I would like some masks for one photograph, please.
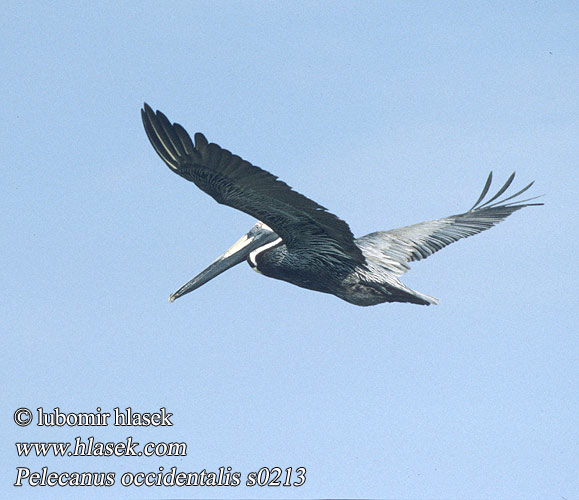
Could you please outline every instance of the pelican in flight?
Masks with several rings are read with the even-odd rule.
[[[283,280],[304,288],[334,295],[352,304],[366,306],[389,302],[405,302],[423,305],[438,304],[438,299],[408,288],[398,278],[409,269],[409,262],[421,260],[456,241],[479,233],[492,227],[519,209],[543,203],[525,203],[536,198],[513,201],[529,189],[533,182],[516,193],[496,202],[508,189],[514,178],[514,172],[495,195],[483,202],[493,181],[491,172],[479,198],[471,209],[461,214],[386,231],[378,231],[359,238],[354,237],[347,223],[317,203],[297,192],[273,175],[207,140],[203,134],[196,133],[193,141],[183,127],[177,123],[172,124],[162,112],[154,112],[146,103],[141,112],[145,130],[154,149],[171,170],[195,184],[218,202],[242,211],[258,219],[250,231],[208,267],[169,297],[172,301],[198,288],[228,269],[246,260],[254,270],[268,277]]]

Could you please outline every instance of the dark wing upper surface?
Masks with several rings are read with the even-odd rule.
[[[351,260],[361,264],[365,260],[359,248],[355,245],[353,235],[348,224],[315,202],[297,192],[273,175],[213,143],[209,143],[201,133],[195,134],[195,144],[181,125],[171,123],[161,111],[154,112],[146,103],[141,113],[146,132],[151,143],[159,155],[174,172],[194,183],[218,202],[240,210],[266,223],[281,237],[288,248],[324,254],[328,257]]]
[[[407,262],[416,261],[426,258],[446,246],[461,239],[477,234],[490,228],[502,221],[517,210],[529,206],[542,205],[542,203],[524,203],[536,198],[531,198],[526,200],[506,202],[520,195],[531,187],[533,182],[518,192],[500,201],[493,202],[506,191],[513,181],[515,174],[511,175],[503,187],[485,203],[481,203],[487,194],[492,181],[492,171],[479,198],[473,207],[465,213],[431,221],[424,222],[387,231],[383,231],[372,233],[356,240],[366,256],[378,262],[399,276],[409,269]]]

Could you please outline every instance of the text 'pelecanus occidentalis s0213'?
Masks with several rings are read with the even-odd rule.
[[[269,277],[286,281],[301,287],[334,295],[355,305],[368,306],[386,302],[406,302],[423,305],[438,304],[437,299],[408,288],[397,278],[409,270],[408,262],[421,260],[459,239],[474,235],[492,227],[519,209],[542,203],[525,203],[536,198],[513,201],[532,186],[532,182],[516,193],[497,201],[512,184],[514,173],[494,196],[484,202],[492,181],[492,171],[479,198],[471,209],[461,214],[391,230],[375,232],[356,239],[345,222],[315,202],[300,194],[268,172],[255,166],[206,139],[201,133],[196,133],[193,141],[182,126],[171,122],[159,111],[155,112],[145,103],[142,113],[143,123],[150,142],[164,162],[176,173],[195,184],[218,202],[240,210],[258,219],[252,229],[206,269],[169,297],[172,301],[198,288],[229,268],[246,260],[253,269]]]

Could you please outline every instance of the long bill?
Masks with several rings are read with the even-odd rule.
[[[199,274],[184,285],[169,297],[169,301],[172,302],[182,296],[195,290],[225,271],[234,266],[246,260],[250,253],[254,250],[278,238],[277,234],[269,230],[264,230],[261,225],[256,224],[248,233],[241,238],[230,248]]]

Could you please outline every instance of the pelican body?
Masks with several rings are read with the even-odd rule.
[[[492,184],[492,171],[488,177],[480,197],[471,209],[461,214],[391,230],[375,232],[356,239],[345,222],[314,201],[300,194],[268,172],[255,166],[206,139],[202,134],[196,133],[194,142],[182,126],[171,122],[160,111],[154,112],[146,103],[141,113],[147,136],[162,160],[177,174],[194,183],[218,202],[240,210],[259,219],[250,231],[208,267],[169,297],[172,301],[198,288],[226,270],[246,260],[254,270],[268,277],[286,281],[303,288],[334,295],[352,304],[366,306],[389,302],[405,302],[423,305],[438,304],[438,299],[408,288],[398,278],[409,269],[408,262],[421,260],[459,239],[474,235],[492,227],[519,209],[543,203],[524,203],[534,199],[512,201],[531,187],[533,182],[516,193],[497,201],[507,190],[515,177],[514,172],[495,195],[483,202]]]

